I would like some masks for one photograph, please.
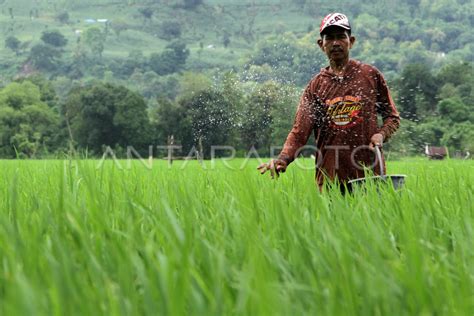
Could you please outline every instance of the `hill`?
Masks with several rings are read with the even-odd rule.
[[[391,142],[390,150],[403,155],[423,152],[424,144],[443,145],[455,151],[473,151],[474,75],[474,40],[472,30],[474,14],[470,0],[446,0],[342,1],[329,3],[304,0],[233,1],[201,0],[52,0],[48,1],[18,0],[0,0],[0,39],[5,45],[0,51],[0,123],[0,156],[9,157],[21,156],[32,157],[61,153],[70,148],[68,142],[77,142],[82,149],[88,148],[99,154],[104,144],[126,149],[129,134],[138,130],[143,142],[165,144],[170,135],[176,136],[177,143],[190,147],[196,146],[202,137],[205,149],[213,141],[234,143],[240,152],[252,146],[265,153],[269,145],[282,143],[286,137],[301,89],[328,61],[317,47],[319,21],[329,12],[343,12],[349,16],[357,40],[350,56],[374,65],[384,72],[403,120],[400,132]],[[68,110],[79,115],[84,109],[92,110],[88,115],[68,117]],[[134,115],[129,114],[131,99],[136,106]],[[114,110],[96,121],[106,108]],[[118,95],[131,97],[124,102]],[[225,108],[228,113],[217,120]],[[103,100],[103,104],[88,101]]]
[[[318,28],[319,22],[326,13],[337,11],[346,13],[351,19],[355,34],[359,39],[352,56],[372,63],[387,72],[400,72],[404,65],[415,62],[425,62],[437,67],[454,60],[469,60],[473,55],[473,38],[471,30],[474,13],[469,1],[439,0],[433,2],[412,0],[381,1],[374,4],[370,1],[323,3],[301,0],[235,1],[169,1],[111,0],[93,1],[55,0],[46,2],[29,0],[0,0],[2,13],[0,20],[1,33],[0,40],[4,41],[8,36],[16,36],[24,46],[19,57],[6,49],[0,50],[0,59],[4,81],[15,75],[25,62],[29,49],[40,40],[42,32],[49,30],[59,30],[68,40],[64,58],[68,60],[87,50],[79,39],[87,29],[96,27],[105,32],[103,56],[106,61],[124,59],[133,51],[140,51],[145,56],[162,51],[171,40],[179,39],[185,42],[190,54],[185,69],[193,71],[240,68],[250,61],[250,57],[268,38],[290,33],[297,39],[305,39],[308,45],[314,44],[318,33],[313,30]]]

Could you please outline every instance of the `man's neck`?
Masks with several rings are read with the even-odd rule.
[[[330,60],[330,67],[333,73],[337,75],[343,75],[344,72],[347,65],[349,61],[349,58],[345,58],[345,59],[334,61],[336,60]]]

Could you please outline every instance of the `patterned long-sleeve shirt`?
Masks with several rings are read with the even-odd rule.
[[[336,76],[328,67],[321,69],[320,73],[313,78],[307,86],[300,100],[293,127],[288,136],[279,157],[289,164],[295,159],[300,151],[306,144],[313,131],[315,136],[316,158],[316,176],[317,184],[321,187],[326,177],[332,180],[337,179],[342,182],[364,176],[364,168],[372,167],[376,175],[379,169],[378,162],[374,163],[375,159],[373,151],[368,148],[372,136],[377,133],[382,133],[385,142],[399,128],[400,118],[384,78],[380,71],[374,67],[355,60],[350,60],[342,76]],[[382,115],[382,123],[378,124],[378,114]],[[382,161],[384,169],[386,164]]]

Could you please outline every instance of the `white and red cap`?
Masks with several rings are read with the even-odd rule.
[[[347,30],[351,30],[351,27],[348,19],[347,16],[341,13],[331,13],[327,15],[323,18],[323,19],[320,26],[320,35],[327,28],[331,26],[337,26],[343,28]]]

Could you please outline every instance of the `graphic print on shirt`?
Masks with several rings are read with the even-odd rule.
[[[346,128],[351,127],[357,124],[363,120],[361,113],[362,105],[360,97],[350,96],[345,96],[343,97],[339,97],[326,101],[327,110],[326,114],[329,121],[330,127],[335,128]]]

